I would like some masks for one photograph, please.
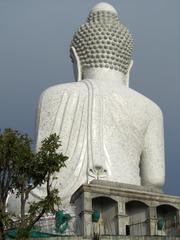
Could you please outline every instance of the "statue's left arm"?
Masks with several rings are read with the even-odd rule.
[[[164,135],[163,120],[163,116],[161,111],[158,107],[153,112],[153,116],[149,124],[145,134],[144,141],[144,145],[141,157],[140,172],[141,170],[141,179],[142,185],[147,186],[151,186],[160,189],[163,187],[165,179],[165,175],[164,144]]]

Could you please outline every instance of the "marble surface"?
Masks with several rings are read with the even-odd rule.
[[[120,79],[107,78],[107,71],[103,79],[85,79],[80,82],[55,86],[48,89],[42,94],[38,114],[39,115],[38,126],[37,149],[40,145],[41,140],[50,134],[55,132],[61,136],[62,148],[58,150],[70,157],[67,161],[67,168],[63,168],[58,175],[58,179],[55,185],[59,187],[63,201],[68,202],[71,195],[81,184],[90,182],[93,179],[102,179],[117,182],[138,185],[149,185],[160,188],[164,185],[164,155],[163,132],[163,122],[162,113],[159,107],[154,103],[142,95],[122,84]]]
[[[153,102],[141,94],[128,87],[129,76],[132,63],[132,59],[125,72],[114,69],[104,66],[90,67],[83,67],[75,48],[72,50],[74,67],[76,70],[79,82],[64,84],[53,86],[44,91],[40,98],[38,110],[37,131],[37,151],[42,140],[50,134],[55,133],[59,134],[62,142],[62,147],[58,150],[70,157],[67,161],[67,167],[62,169],[57,175],[55,186],[59,188],[64,209],[68,209],[70,197],[82,184],[88,183],[94,179],[103,179],[103,180],[136,185],[151,186],[154,188],[161,189],[164,183],[165,174],[164,155],[163,116],[159,107]],[[94,8],[96,11],[112,11],[112,7],[105,6],[102,4]],[[33,197],[37,198],[44,195],[44,190],[42,186],[41,188],[34,190]],[[119,57],[119,61],[124,59]]]

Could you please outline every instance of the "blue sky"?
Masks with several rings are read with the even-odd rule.
[[[0,0],[0,110],[0,128],[10,127],[29,134],[35,140],[35,128],[36,110],[39,97],[42,91],[48,87],[56,84],[74,81],[71,63],[69,56],[69,46],[74,32],[85,20],[89,11],[94,5],[101,1],[91,0]],[[108,2],[115,6],[119,13],[121,22],[129,28],[133,35],[135,43],[135,49],[133,57],[134,63],[130,81],[130,86],[154,101],[160,106],[164,114],[166,159],[166,177],[165,192],[171,194],[180,195],[180,149],[179,145],[180,125],[180,39],[180,0],[153,0],[149,1],[143,0],[109,0]]]

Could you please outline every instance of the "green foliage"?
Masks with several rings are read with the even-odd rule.
[[[29,239],[30,237],[30,231],[26,228],[21,228],[19,229],[18,229],[16,237],[16,239],[23,240]]]
[[[3,218],[5,211],[5,205],[8,194],[11,193],[16,192],[16,196],[20,198],[21,204],[21,211],[20,222],[18,232],[18,239],[27,239],[30,231],[36,222],[46,213],[54,213],[60,204],[60,198],[58,195],[58,189],[52,188],[52,182],[54,178],[54,173],[59,172],[61,168],[66,166],[65,161],[69,158],[58,152],[58,150],[61,145],[59,135],[53,134],[43,140],[40,148],[37,153],[33,153],[31,148],[32,140],[25,134],[21,134],[17,131],[10,129],[5,129],[3,133],[0,134],[0,210],[1,214],[0,219],[0,223],[3,227],[6,223]],[[40,185],[45,184],[47,192],[45,197],[38,202],[33,202],[29,203],[29,211],[25,215],[25,209],[30,192],[35,188]]]
[[[6,212],[0,210],[0,222],[4,224],[6,226],[10,226],[13,222],[9,214]]]
[[[33,202],[35,201],[29,203],[29,209],[28,214],[29,212],[29,218],[32,219],[38,214],[40,214],[44,208],[44,213],[50,213],[54,214],[59,205],[60,205],[61,201],[59,196],[58,195],[58,190],[56,189],[54,189],[49,191],[51,192],[43,199],[37,202]]]
[[[10,129],[5,129],[0,135],[0,238],[4,239],[3,238],[4,226],[8,226],[10,219],[9,215],[5,212],[6,202],[8,194],[13,192],[14,189],[17,189],[17,185],[19,185],[19,182],[23,182],[25,178],[27,181],[29,176],[30,172],[25,171],[27,163],[32,161],[35,155],[32,153],[31,146],[32,140],[25,134],[21,134],[17,131]]]
[[[24,182],[24,179],[28,180],[30,173],[32,169],[29,165],[32,161],[34,159],[34,155],[32,152],[31,147],[32,141],[28,136],[28,135],[21,134],[17,131],[10,129],[5,129],[3,133],[0,134],[0,202],[4,204],[7,198],[8,193],[13,191],[14,187],[16,189],[20,183]]]
[[[42,142],[41,147],[36,155],[35,159],[36,163],[34,165],[32,179],[33,177],[33,182],[36,186],[37,184],[41,185],[44,181],[46,181],[48,176],[60,170],[60,168],[65,167],[65,161],[69,158],[60,153],[57,152],[58,148],[62,145],[59,139],[59,136],[55,134],[51,134],[48,138],[45,138]]]

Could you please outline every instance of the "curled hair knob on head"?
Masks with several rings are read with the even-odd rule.
[[[105,2],[100,2],[102,3],[99,3],[92,8],[90,12],[90,13],[98,11],[106,11],[115,13],[117,15],[118,14],[115,8],[111,5]]]
[[[82,68],[92,68],[103,67],[116,70],[126,74],[131,60],[133,46],[133,42],[132,37],[128,30],[125,26],[121,24],[118,18],[117,12],[110,4],[104,3],[99,3],[91,10],[86,23],[82,25],[79,29],[74,35],[73,39],[70,46],[76,49]],[[116,55],[116,58],[113,56]]]

